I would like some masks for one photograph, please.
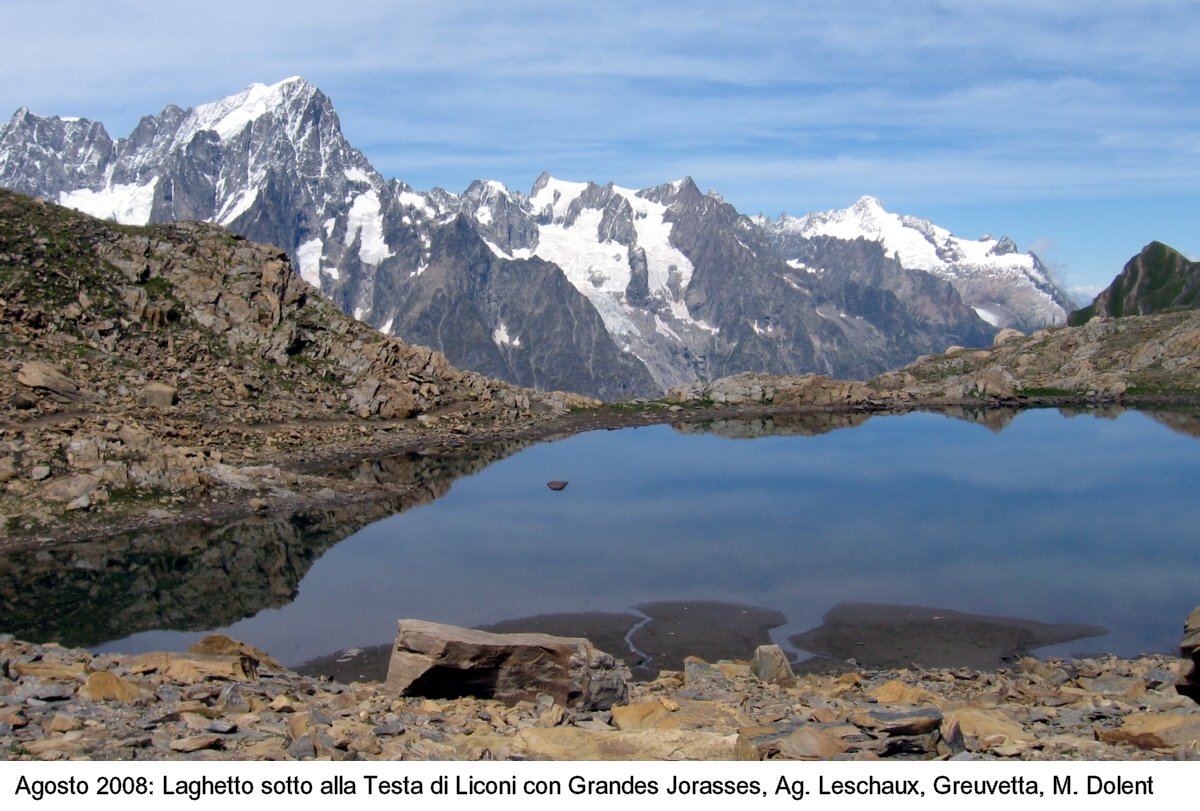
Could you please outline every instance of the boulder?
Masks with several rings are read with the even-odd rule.
[[[612,723],[619,731],[631,731],[651,729],[668,730],[704,730],[712,732],[731,733],[749,725],[751,721],[738,708],[721,703],[688,699],[672,700],[658,699],[637,704],[612,707]]]
[[[759,760],[758,753],[745,737],[736,733],[723,734],[694,730],[642,730],[626,732],[604,732],[572,727],[558,727],[550,729],[526,728],[512,738],[501,739],[512,750],[511,754],[530,758],[560,760],[657,760],[668,761]]]
[[[963,707],[947,713],[940,724],[940,734],[944,740],[961,742],[965,751],[980,752],[996,750],[1008,746],[1021,747],[1033,742],[1033,736],[998,710],[991,710],[978,707]]]
[[[606,709],[627,699],[630,671],[610,655],[596,649],[587,639],[531,633],[498,634],[417,620],[400,620],[388,670],[386,686],[400,695],[445,698],[472,696],[514,704],[524,700],[533,701],[543,692],[559,705],[583,710]]]
[[[150,383],[143,388],[136,399],[139,406],[157,408],[169,407],[178,402],[178,389],[163,383]]]
[[[1009,341],[1025,337],[1021,331],[1011,328],[1003,328],[994,336],[993,343],[993,347],[998,347]]]
[[[1143,749],[1165,749],[1196,744],[1200,739],[1200,716],[1193,712],[1189,713],[1166,712],[1162,713],[1134,713],[1125,717],[1121,726],[1113,729],[1101,729],[1095,734],[1099,740],[1111,743],[1127,743]]]
[[[755,650],[751,663],[751,669],[754,675],[762,682],[776,684],[786,687],[793,686],[795,679],[790,663],[780,647],[774,644],[759,646]]]
[[[76,400],[82,396],[82,392],[74,381],[57,368],[47,363],[36,361],[31,361],[23,364],[16,374],[17,382],[24,386],[44,391],[53,399],[64,402]]]
[[[54,479],[46,483],[42,489],[42,496],[49,500],[61,502],[72,502],[94,492],[100,484],[100,478],[90,474],[80,474],[72,476]]]
[[[94,701],[110,701],[122,703],[133,702],[150,694],[144,688],[109,671],[98,671],[90,674],[84,686],[80,689],[80,694]]]
[[[1179,694],[1190,698],[1200,703],[1200,606],[1191,612],[1185,623],[1184,637],[1180,645],[1180,654],[1186,661],[1180,678],[1176,683],[1176,690]]]
[[[279,671],[285,670],[283,666],[266,652],[256,647],[239,641],[223,634],[210,634],[188,648],[188,653],[212,656],[238,656],[253,660],[256,666],[261,666]]]

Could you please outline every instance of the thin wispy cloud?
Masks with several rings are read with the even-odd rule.
[[[103,4],[50,0],[37,4],[6,4],[0,111],[26,106],[41,114],[81,115],[103,121],[115,137],[129,133],[139,117],[171,104],[193,105],[294,74],[304,75],[332,96],[347,135],[385,174],[424,189],[436,185],[456,190],[482,175],[525,189],[542,169],[570,177],[645,186],[689,173],[745,210],[775,213],[846,204],[868,192],[928,216],[992,204],[997,229],[1031,241],[1051,232],[1072,266],[1109,277],[1137,246],[1120,244],[1121,234],[1095,233],[1079,212],[1106,203],[1090,217],[1114,217],[1125,199],[1132,233],[1141,234],[1136,218],[1155,216],[1161,238],[1188,252],[1200,252],[1200,227],[1179,201],[1200,201],[1200,2],[946,2],[826,4],[720,3],[359,2],[347,7],[306,0],[243,3],[186,1],[169,4],[125,0]],[[1050,218],[1034,223],[1020,204],[1035,205]],[[964,215],[949,227],[975,227]],[[1039,203],[1060,200],[1059,214]]]

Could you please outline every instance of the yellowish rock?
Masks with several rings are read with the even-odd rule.
[[[83,678],[86,674],[85,666],[80,662],[68,663],[41,661],[39,662],[19,662],[12,665],[12,670],[21,676],[29,676],[47,680],[58,680],[65,681]]]
[[[188,648],[188,652],[203,655],[236,656],[243,656],[253,659],[256,663],[275,670],[284,670],[283,666],[271,656],[257,647],[241,642],[223,634],[210,634]]]
[[[880,704],[892,704],[911,705],[932,704],[937,702],[937,697],[925,690],[907,685],[898,680],[892,680],[868,692],[868,696]]]
[[[570,727],[556,727],[551,729],[532,728],[520,731],[511,741],[513,752],[529,757],[554,760],[656,760],[673,761],[696,760],[758,760],[758,753],[745,737],[736,733],[725,734],[691,730],[647,730],[606,732]]]
[[[809,727],[804,727],[797,730],[790,735],[778,741],[778,753],[780,757],[792,760],[825,760],[845,752],[850,748],[842,740],[820,729]]]
[[[81,720],[75,717],[66,715],[62,713],[56,713],[49,723],[46,727],[49,731],[63,733],[81,729],[83,725]]]
[[[124,679],[109,671],[98,671],[90,675],[80,692],[84,697],[98,701],[112,701],[124,703],[133,702],[150,694],[134,682]]]
[[[663,701],[657,700],[621,707],[614,707],[612,713],[614,726],[623,731],[656,729],[663,730],[681,730],[702,729],[728,733],[750,724],[749,719],[735,707],[714,702],[681,699],[670,702],[674,709]]]
[[[1171,748],[1193,744],[1200,744],[1200,713],[1138,713],[1126,717],[1120,728],[1097,731],[1097,737],[1103,741],[1113,743],[1128,743],[1143,749]]]
[[[1033,735],[998,711],[974,707],[963,707],[946,712],[940,727],[940,732],[944,740],[952,740],[960,736],[969,751],[987,751],[1010,744],[1018,746],[1026,745],[1034,741]]]

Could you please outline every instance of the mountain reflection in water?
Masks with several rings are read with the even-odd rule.
[[[818,625],[833,606],[845,602],[935,605],[962,611],[1106,627],[1111,633],[1080,645],[1125,654],[1173,648],[1181,622],[1194,605],[1200,552],[1192,541],[1200,513],[1193,492],[1200,470],[1195,441],[1200,423],[1196,410],[1126,413],[1085,409],[1069,412],[960,409],[940,415],[794,414],[584,434],[553,443],[493,446],[473,455],[406,455],[345,465],[337,475],[368,482],[395,482],[402,497],[285,517],[251,517],[222,527],[188,527],[0,556],[0,630],[25,638],[132,651],[185,647],[206,630],[223,630],[294,664],[343,648],[388,643],[400,616],[475,626],[546,614],[624,612],[645,602],[715,600],[779,610],[789,621],[771,633],[781,643]],[[572,481],[562,494],[546,490],[550,478]]]

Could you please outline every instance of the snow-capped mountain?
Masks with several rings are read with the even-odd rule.
[[[567,181],[543,173],[527,195],[492,181],[475,181],[460,195],[437,189],[421,193],[396,180],[386,180],[343,137],[330,99],[297,76],[188,110],[172,106],[142,120],[128,137],[113,141],[100,123],[17,112],[0,133],[0,184],[124,223],[141,224],[186,219],[215,221],[246,237],[279,245],[292,254],[298,272],[347,312],[385,332],[440,349],[457,365],[541,389],[569,389],[610,399],[654,393],[675,385],[747,370],[780,373],[820,372],[862,378],[952,344],[984,345],[994,332],[958,295],[958,279],[939,280],[936,268],[903,267],[894,246],[794,227],[801,220],[755,221],[740,214],[713,192],[704,195],[689,178],[645,189]],[[947,241],[942,254],[966,247]],[[976,304],[989,314],[1007,310]]]
[[[927,220],[886,211],[878,199],[865,195],[847,209],[811,213],[799,218],[784,214],[777,221],[759,220],[786,255],[789,251],[789,241],[797,237],[809,239],[822,235],[848,241],[860,238],[879,243],[887,254],[906,268],[926,271],[949,281],[976,313],[996,327],[1012,327],[1026,331],[1064,324],[1072,305],[1067,294],[1054,283],[1035,253],[1019,253],[1015,244],[1007,238],[995,239],[988,235],[976,240],[963,239]]]

